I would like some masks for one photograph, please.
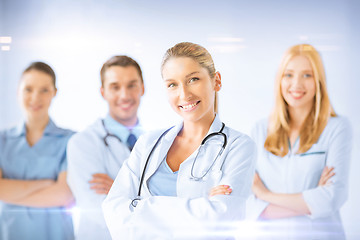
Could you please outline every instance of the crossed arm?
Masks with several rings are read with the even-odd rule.
[[[302,193],[289,194],[279,193],[275,193],[266,188],[258,174],[256,173],[254,177],[254,180],[252,189],[256,197],[262,200],[270,203],[264,210],[261,214],[259,218],[266,219],[271,219],[284,218],[298,216],[307,215],[311,214],[311,212],[303,197]],[[333,167],[329,167],[325,166],[322,173],[319,181],[317,186],[324,186],[332,183],[330,180],[331,177],[335,175]]]
[[[96,193],[97,194],[108,194],[109,191],[114,181],[109,175],[102,173],[97,173],[92,175],[93,178],[89,181],[90,185],[90,189],[94,190]]]
[[[303,198],[302,193],[291,194],[275,193],[266,188],[258,174],[256,172],[254,179],[252,188],[253,192],[257,198],[270,203],[261,214],[260,217],[264,219],[271,219],[291,217],[303,215],[307,215],[311,213],[306,203]],[[328,167],[326,166],[323,170],[319,181],[317,186],[322,186],[327,185],[332,183],[330,178],[335,175],[333,167]],[[226,195],[231,194],[232,190],[230,186],[225,185],[221,185],[211,189],[209,196],[220,195]]]
[[[73,201],[73,197],[71,192],[66,182],[66,171],[62,172],[58,175],[58,179],[56,181],[48,179],[40,180],[28,180],[6,179],[2,179],[2,172],[0,168],[0,201],[2,201],[10,204],[19,205],[30,207],[57,207],[70,205]]]

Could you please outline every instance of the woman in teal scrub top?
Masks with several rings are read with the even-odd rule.
[[[0,239],[4,240],[11,239],[35,239],[39,240],[58,239],[74,239],[71,215],[65,211],[65,207],[73,202],[72,194],[66,182],[66,145],[73,132],[69,130],[58,128],[50,118],[48,112],[52,100],[56,94],[55,77],[54,71],[47,64],[40,62],[34,62],[23,72],[20,83],[18,93],[25,114],[25,121],[17,127],[0,132]]]

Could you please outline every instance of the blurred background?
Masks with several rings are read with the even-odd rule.
[[[139,0],[51,0],[0,0],[0,129],[13,126],[21,121],[22,115],[17,99],[17,85],[22,72],[31,61],[44,61],[54,68],[57,76],[58,94],[54,100],[51,109],[51,116],[59,126],[79,131],[107,113],[107,107],[100,94],[100,68],[107,59],[114,55],[126,54],[137,60],[142,68],[146,88],[139,112],[141,123],[146,129],[164,128],[180,120],[168,105],[160,72],[161,59],[166,50],[178,42],[187,41],[198,43],[207,48],[213,56],[217,70],[222,73],[223,87],[219,95],[220,99],[219,107],[221,119],[229,126],[245,133],[249,133],[255,121],[268,116],[273,106],[273,89],[275,74],[282,55],[287,48],[295,44],[306,43],[314,45],[320,52],[324,61],[330,98],[336,112],[349,118],[352,123],[354,140],[351,168],[349,199],[342,209],[343,222],[348,239],[360,239],[360,190],[357,184],[360,182],[360,134],[360,85],[359,81],[360,67],[358,60],[360,53],[360,0],[271,0],[255,0],[251,1],[229,0],[218,1],[212,0],[184,0],[180,1],[158,0],[151,1]]]

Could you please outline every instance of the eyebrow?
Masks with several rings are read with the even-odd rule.
[[[139,80],[136,79],[132,80],[125,84],[128,84],[137,83],[138,81]],[[117,81],[112,81],[114,82],[110,82],[109,85],[116,85],[121,84]]]
[[[138,81],[138,79],[134,79],[129,82],[127,83],[130,84],[137,83]]]
[[[199,71],[194,71],[196,72],[193,72],[189,74],[186,75],[185,78],[189,78],[191,76],[195,74],[200,73]],[[166,79],[165,82],[173,81],[173,79]]]
[[[290,69],[285,69],[284,72],[294,72],[294,70]],[[308,69],[306,70],[300,71],[303,72],[313,72],[313,70]]]
[[[192,73],[186,75],[186,78],[190,77],[190,76],[200,72],[196,71],[196,72],[192,72]]]

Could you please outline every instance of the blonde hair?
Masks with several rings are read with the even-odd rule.
[[[206,68],[208,72],[210,77],[214,79],[216,72],[214,64],[212,57],[208,51],[203,47],[197,44],[196,44],[189,42],[181,42],[172,47],[167,50],[163,58],[161,66],[161,73],[163,70],[164,66],[168,60],[172,58],[183,57],[187,57],[191,58],[198,63],[201,67]],[[215,112],[218,112],[218,99],[217,92],[215,93],[214,108]]]
[[[326,86],[326,79],[323,64],[320,55],[313,46],[306,44],[300,44],[290,48],[285,52],[278,70],[275,82],[275,106],[270,118],[267,136],[264,146],[266,150],[278,156],[285,156],[289,150],[289,142],[288,140],[290,128],[290,119],[288,106],[281,92],[281,81],[287,65],[292,58],[296,56],[303,56],[307,58],[312,66],[315,83],[315,94],[313,107],[303,123],[300,132],[300,144],[298,153],[303,153],[309,150],[314,143],[316,143],[331,116],[336,116],[336,115],[330,102]]]

